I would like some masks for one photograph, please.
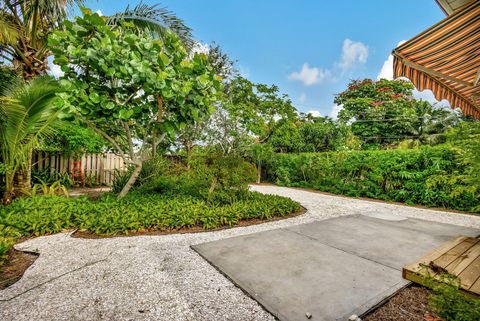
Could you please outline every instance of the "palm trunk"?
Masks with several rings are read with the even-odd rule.
[[[15,173],[13,181],[13,195],[17,196],[28,195],[31,189],[31,172],[33,153],[33,149],[29,149],[25,166],[26,167],[22,169],[18,169]]]

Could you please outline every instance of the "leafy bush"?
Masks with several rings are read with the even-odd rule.
[[[65,187],[71,187],[74,183],[72,178],[69,173],[61,173],[57,171],[53,171],[49,166],[45,168],[41,169],[36,168],[32,169],[32,184],[52,184],[58,181]]]
[[[478,211],[480,202],[480,185],[473,186],[468,178],[469,169],[466,164],[458,160],[458,153],[448,146],[437,146],[410,150],[361,151],[293,154],[277,154],[274,160],[268,169],[269,179],[284,185],[309,187],[324,191],[356,197],[362,196],[402,202],[470,211]]]
[[[67,198],[56,196],[36,196],[18,199],[8,206],[0,207],[0,257],[4,257],[6,253],[12,246],[14,240],[23,237],[34,236],[60,232],[66,229],[78,228],[102,235],[127,234],[131,232],[186,228],[196,226],[210,229],[222,226],[232,226],[243,220],[256,218],[261,219],[268,219],[287,215],[300,209],[299,204],[287,198],[245,191],[229,192],[228,201],[219,198],[214,202],[208,202],[201,198],[191,196],[170,194],[166,195],[155,193],[146,194],[139,191],[130,193],[126,198],[118,199],[114,194],[107,194],[95,201],[84,198]]]
[[[468,297],[460,291],[460,280],[455,276],[448,274],[441,274],[438,276],[440,282],[435,281],[432,277],[427,277],[425,280],[425,284],[432,289],[429,295],[429,304],[434,310],[437,315],[446,321],[461,321],[480,320],[480,300]]]
[[[112,184],[112,192],[118,194],[126,184],[132,174],[134,168],[135,167],[131,166],[126,169],[128,170],[123,170],[115,169],[114,172],[114,176]]]
[[[137,188],[146,193],[156,192],[155,193],[178,195],[188,195],[208,199],[212,198],[215,192],[228,191],[238,191],[247,189],[249,183],[255,179],[255,167],[238,156],[209,156],[205,157],[196,157],[190,161],[190,170],[185,165],[179,162],[159,157],[144,163],[147,165],[143,168],[137,181]]]

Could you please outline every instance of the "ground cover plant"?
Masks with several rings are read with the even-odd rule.
[[[178,163],[160,158],[147,162],[132,193],[123,198],[119,198],[113,193],[108,193],[96,200],[91,200],[84,197],[78,198],[39,195],[15,200],[11,205],[0,207],[0,255],[4,260],[7,252],[19,238],[56,233],[70,229],[78,229],[101,235],[124,235],[135,232],[168,231],[194,227],[206,229],[212,229],[227,226],[233,226],[244,220],[255,219],[266,220],[291,214],[300,210],[299,204],[287,198],[248,191],[248,179],[254,176],[255,171],[252,166],[239,158],[204,158],[196,160],[195,166],[188,171],[183,163]]]
[[[426,146],[418,149],[335,152],[320,153],[276,154],[268,169],[270,179],[282,185],[314,188],[323,191],[358,197],[368,197],[392,201],[397,201],[415,204],[476,212],[480,211],[480,186],[471,183],[469,166],[459,160],[457,152],[448,145],[432,147]]]

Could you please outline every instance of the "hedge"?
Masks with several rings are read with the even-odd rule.
[[[267,175],[270,180],[284,186],[308,187],[327,192],[357,197],[369,197],[383,200],[404,202],[410,205],[419,204],[427,206],[438,207],[475,212],[480,212],[480,186],[472,186],[468,176],[469,171],[457,158],[456,152],[450,146],[425,147],[418,149],[403,150],[399,149],[393,150],[358,151],[290,154],[277,154],[267,167]]]

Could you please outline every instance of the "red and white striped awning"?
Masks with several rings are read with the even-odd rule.
[[[394,62],[394,77],[408,77],[419,90],[431,89],[437,100],[448,99],[452,108],[460,108],[464,113],[480,120],[480,0],[473,0],[462,8],[422,33],[393,50]]]

